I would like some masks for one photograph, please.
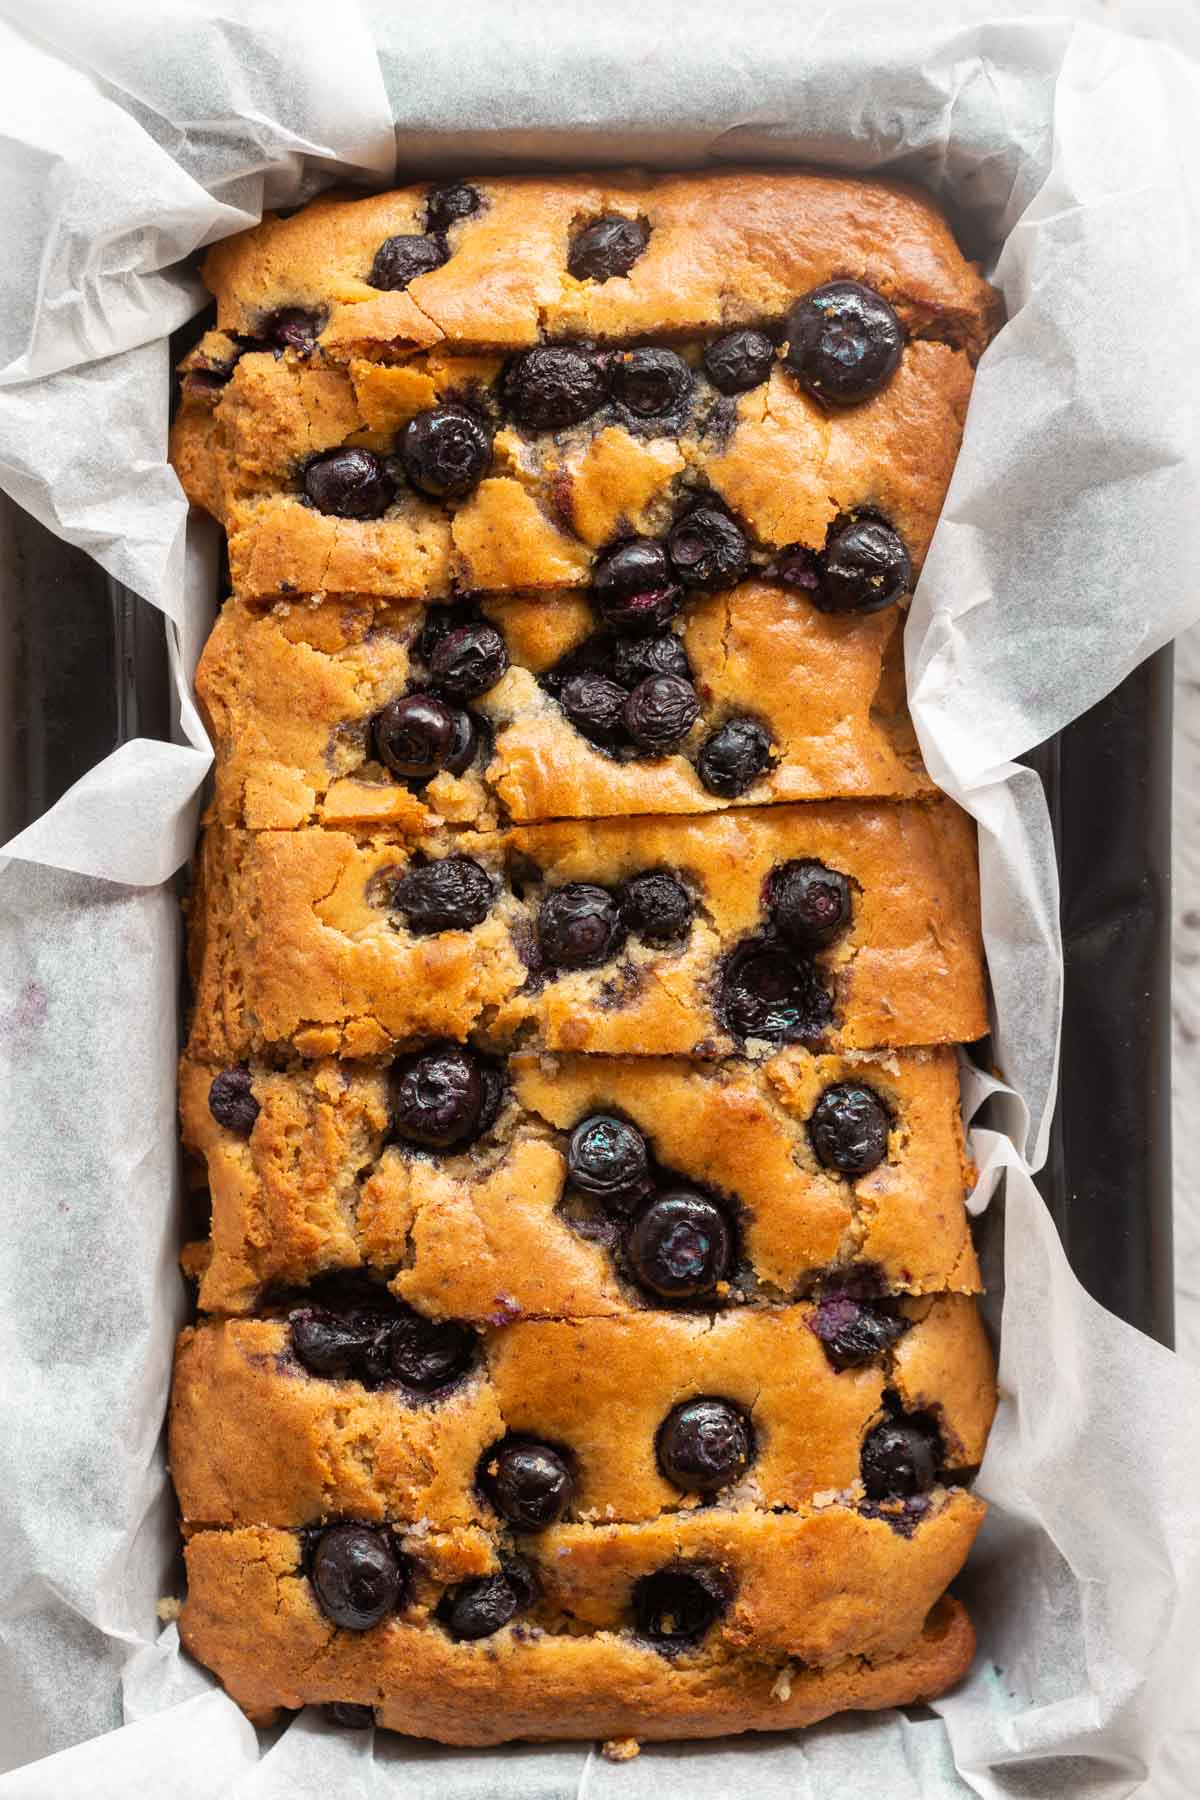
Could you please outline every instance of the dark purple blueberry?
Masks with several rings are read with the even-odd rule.
[[[474,1362],[478,1347],[478,1336],[471,1327],[459,1321],[429,1319],[406,1307],[391,1329],[388,1344],[390,1374],[404,1386],[426,1395],[451,1387],[465,1375]]]
[[[749,565],[749,546],[745,535],[728,515],[716,508],[700,507],[685,516],[674,525],[667,538],[667,551],[676,576],[686,586],[731,587],[744,578]]]
[[[620,897],[623,917],[629,930],[642,941],[660,947],[679,943],[690,934],[694,917],[694,905],[691,895],[681,881],[664,871],[648,871],[631,878],[623,884]]]
[[[478,1137],[486,1098],[479,1057],[465,1047],[448,1043],[437,1045],[394,1064],[390,1076],[393,1131],[405,1141],[440,1151],[460,1147]]]
[[[389,1535],[361,1525],[341,1524],[323,1530],[312,1559],[311,1581],[320,1605],[327,1617],[340,1628],[362,1632],[372,1628],[403,1602],[407,1584]]]
[[[872,289],[854,281],[840,280],[819,286],[794,305],[786,318],[786,364],[804,387],[820,399],[844,406],[868,399],[885,385],[899,362],[904,340],[903,326],[887,301]]]
[[[414,654],[427,664],[440,642],[453,631],[471,620],[472,615],[466,612],[462,606],[454,604],[432,603],[426,608],[421,628],[414,646]]]
[[[602,217],[585,228],[573,239],[568,256],[568,272],[577,279],[603,282],[615,277],[626,275],[645,249],[650,229],[640,218],[632,220],[616,216]]]
[[[760,385],[768,379],[774,362],[775,347],[771,339],[762,332],[751,328],[743,328],[726,334],[709,345],[703,354],[703,364],[708,377],[718,391],[727,396],[739,394]]]
[[[261,328],[263,337],[280,348],[290,348],[305,357],[311,354],[324,323],[324,317],[321,313],[297,307],[278,309],[269,315]]]
[[[636,537],[620,544],[599,559],[593,572],[592,597],[604,620],[617,632],[636,635],[660,632],[680,608],[683,592],[673,577],[664,546],[656,540]]]
[[[825,1088],[808,1122],[808,1133],[815,1153],[824,1166],[844,1175],[854,1177],[866,1174],[886,1159],[891,1121],[887,1110],[873,1090],[864,1085],[846,1082]]]
[[[846,1294],[832,1294],[818,1302],[810,1322],[811,1329],[821,1342],[830,1364],[837,1370],[860,1366],[874,1361],[891,1347],[907,1328],[908,1322],[885,1302],[871,1302]]]
[[[594,968],[607,961],[620,945],[624,934],[618,903],[606,889],[592,883],[572,882],[552,891],[541,903],[537,925],[540,948],[547,963],[553,968],[566,969]]]
[[[936,1428],[926,1415],[914,1414],[884,1419],[868,1433],[863,1443],[860,1461],[862,1478],[867,1494],[871,1499],[904,1498],[928,1492],[935,1482],[941,1459],[941,1442]]]
[[[208,1100],[210,1113],[217,1123],[241,1137],[249,1138],[260,1111],[259,1102],[253,1097],[251,1072],[246,1064],[237,1064],[217,1074],[210,1085]]]
[[[340,1728],[350,1730],[365,1730],[373,1726],[375,1721],[374,1711],[371,1707],[350,1702],[334,1702],[328,1704],[324,1709],[326,1717],[330,1723]]]
[[[574,1483],[568,1459],[556,1447],[533,1438],[514,1434],[491,1446],[480,1458],[477,1471],[478,1486],[496,1511],[513,1526],[522,1531],[540,1531],[558,1522],[570,1504]]]
[[[411,282],[444,264],[449,254],[445,241],[436,234],[399,234],[386,239],[377,250],[370,272],[366,278],[368,285],[384,291],[406,290]]]
[[[612,372],[613,395],[619,407],[636,422],[655,420],[681,423],[691,400],[694,387],[694,377],[686,362],[675,351],[653,348],[641,348],[618,354],[614,360]]]
[[[509,1623],[533,1597],[533,1583],[524,1570],[516,1566],[517,1559],[509,1559],[501,1572],[466,1580],[447,1590],[437,1607],[435,1615],[456,1640],[473,1641],[492,1635]]]
[[[722,798],[739,798],[771,764],[770,738],[763,727],[752,719],[736,718],[728,721],[712,733],[701,746],[696,765],[700,780],[707,790]]]
[[[730,1227],[720,1208],[704,1195],[680,1187],[657,1195],[639,1214],[626,1240],[626,1253],[633,1273],[640,1286],[668,1300],[685,1300],[709,1294],[727,1274],[733,1252]]]
[[[660,754],[674,748],[687,736],[699,715],[699,703],[693,684],[679,676],[670,674],[649,677],[638,685],[626,699],[623,712],[626,729],[637,747],[647,753]]]
[[[490,428],[478,414],[461,405],[449,404],[423,411],[410,420],[399,439],[399,454],[411,486],[434,498],[460,498],[474,490],[485,472],[491,457],[492,439]]]
[[[854,612],[867,614],[879,611],[905,597],[912,585],[911,561],[901,537],[886,523],[870,515],[862,515],[837,528],[827,540],[819,586],[811,597],[821,611],[839,613]]]
[[[483,739],[483,733],[477,720],[465,709],[453,709],[453,737],[451,747],[443,765],[446,772],[456,776],[461,775],[474,762]]]
[[[426,231],[438,233],[443,232],[453,224],[478,212],[483,204],[478,190],[467,182],[444,184],[430,189],[426,203]]]
[[[459,745],[455,711],[432,694],[417,693],[395,699],[375,714],[372,723],[372,734],[377,755],[387,768],[402,779],[428,780],[446,766]]]
[[[182,384],[184,391],[190,394],[217,392],[224,388],[232,377],[235,365],[232,361],[226,365],[194,366],[184,374]]]
[[[727,1029],[738,1039],[761,1039],[771,1042],[799,1042],[816,1048],[833,1014],[830,999],[814,964],[801,953],[789,952],[759,939],[741,945],[728,960],[721,982],[720,1012]]]
[[[614,678],[629,690],[648,677],[659,675],[674,675],[688,681],[692,680],[692,671],[681,637],[673,632],[667,631],[651,637],[618,639],[614,647],[613,668]]]
[[[740,1407],[725,1399],[707,1396],[681,1403],[672,1409],[659,1429],[656,1440],[657,1461],[664,1478],[685,1493],[712,1494],[740,1479],[754,1457],[754,1438],[750,1421]]]
[[[304,468],[303,483],[306,496],[320,513],[347,519],[367,520],[381,517],[395,498],[395,484],[379,457],[366,449],[345,447],[326,452],[312,458]]]
[[[729,1599],[729,1582],[721,1571],[702,1562],[679,1561],[638,1579],[633,1589],[633,1608],[637,1632],[666,1654],[692,1647],[699,1642],[726,1609]]]
[[[815,603],[821,582],[821,562],[816,554],[803,545],[793,544],[779,551],[773,561],[769,571],[770,576],[785,586],[805,592]]]
[[[558,697],[563,710],[579,732],[593,744],[613,748],[628,741],[623,712],[627,697],[626,690],[602,674],[581,673],[571,677],[562,685]]]
[[[418,935],[470,928],[482,922],[494,903],[496,892],[492,879],[477,861],[466,857],[448,857],[417,867],[410,867],[391,889],[390,908],[403,914],[409,930]]]
[[[813,859],[797,859],[777,866],[769,877],[767,897],[769,913],[778,931],[791,942],[810,949],[826,945],[848,924],[851,916],[851,886],[844,875]]]
[[[563,346],[544,346],[517,354],[507,367],[503,385],[505,404],[518,424],[531,431],[557,431],[592,416],[607,400],[607,370],[601,358],[581,350]]]
[[[495,626],[480,621],[461,626],[441,638],[433,652],[429,664],[431,680],[439,691],[458,701],[472,700],[495,686],[509,667],[509,657],[503,636]]]
[[[384,1355],[373,1354],[386,1337],[395,1312],[355,1306],[343,1311],[310,1305],[288,1315],[292,1348],[297,1359],[308,1372],[326,1378],[340,1377],[371,1378],[381,1375]]]
[[[625,1204],[644,1195],[649,1183],[650,1158],[646,1141],[640,1131],[623,1119],[605,1114],[594,1114],[580,1122],[572,1132],[567,1151],[567,1177],[574,1186],[601,1199]]]

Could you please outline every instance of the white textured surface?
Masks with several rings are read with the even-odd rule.
[[[1173,1109],[1175,1189],[1175,1237],[1178,1349],[1188,1359],[1200,1365],[1200,1184],[1192,1132],[1200,1102],[1200,630],[1197,626],[1178,640],[1176,656],[1174,782],[1174,1028]]]

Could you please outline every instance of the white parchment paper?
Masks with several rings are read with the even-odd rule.
[[[221,0],[0,0],[0,486],[166,614],[179,692],[179,743],[125,745],[15,841],[0,869],[0,1131],[9,1182],[0,1247],[0,1756],[2,1800],[106,1800],[138,1795],[224,1800],[327,1799],[647,1800],[658,1792],[818,1800],[848,1796],[1194,1796],[1200,1787],[1200,1512],[1195,1493],[1200,1377],[1099,1309],[1076,1284],[1027,1170],[1040,1157],[1055,1069],[1061,971],[1053,849],[1038,783],[1011,759],[1068,722],[1200,611],[1200,70],[1174,45],[1199,33],[1191,10],[1138,7],[1129,36],[1037,6],[725,4],[611,0],[602,8],[505,0],[435,7]],[[167,879],[188,853],[209,752],[187,685],[215,594],[212,532],[185,534],[186,506],[165,461],[167,333],[200,304],[181,259],[274,205],[293,204],[333,179],[379,184],[436,166],[522,167],[586,162],[804,161],[905,173],[934,188],[1005,291],[1010,321],[981,363],[960,461],[907,628],[909,688],[930,769],[980,819],[985,915],[1009,1137],[976,1132],[980,1211],[1005,1173],[1004,1196],[980,1221],[1001,1348],[1002,1405],[979,1486],[994,1508],[962,1588],[981,1627],[981,1654],[970,1680],[933,1713],[835,1720],[806,1734],[647,1749],[633,1765],[611,1766],[585,1745],[472,1753],[336,1733],[311,1714],[262,1738],[155,1622],[155,1600],[178,1587],[172,1508],[158,1441],[179,1311],[173,1105],[178,933]]]

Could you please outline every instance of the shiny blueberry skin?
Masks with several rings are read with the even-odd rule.
[[[442,637],[434,650],[429,663],[431,681],[438,691],[457,701],[468,701],[493,688],[509,668],[509,656],[503,636],[495,626],[481,622],[474,622],[459,627]]]
[[[466,1580],[446,1591],[438,1605],[435,1616],[444,1624],[452,1637],[461,1641],[473,1641],[492,1635],[510,1622],[522,1608],[530,1604],[535,1592],[532,1576],[518,1558],[505,1559],[502,1572]]]
[[[844,875],[813,859],[798,859],[777,866],[769,878],[767,898],[769,912],[778,931],[791,942],[807,949],[827,945],[851,921],[851,886]]]
[[[680,1403],[667,1415],[656,1437],[657,1461],[664,1478],[685,1493],[714,1493],[738,1480],[751,1463],[754,1453],[754,1439],[750,1422],[740,1407],[722,1398],[707,1396]]]
[[[458,1148],[475,1139],[483,1128],[488,1093],[480,1057],[466,1047],[442,1043],[394,1064],[390,1078],[393,1131],[403,1140],[437,1150]]]
[[[494,903],[496,892],[492,879],[477,861],[466,857],[448,857],[408,870],[391,888],[390,909],[403,915],[410,931],[420,935],[458,929],[468,929],[482,922]]]
[[[633,1589],[633,1608],[637,1632],[665,1654],[689,1648],[698,1643],[726,1609],[729,1597],[728,1584],[720,1571],[700,1562],[680,1561],[638,1579]]]
[[[565,346],[545,346],[519,353],[508,365],[502,388],[507,409],[519,425],[531,431],[557,431],[588,418],[604,404],[608,396],[607,366],[599,356]]]
[[[446,772],[456,776],[461,775],[475,761],[485,734],[478,721],[466,709],[454,709],[454,733],[450,750],[443,765]]]
[[[492,433],[480,415],[461,405],[447,404],[421,412],[410,420],[399,440],[399,451],[405,472],[414,489],[434,498],[462,498],[478,485],[491,459]]]
[[[365,1730],[374,1725],[374,1710],[368,1706],[345,1702],[332,1702],[323,1709],[329,1722],[340,1728],[350,1730]]]
[[[701,747],[697,760],[697,771],[704,788],[722,798],[736,798],[746,791],[772,763],[769,734],[755,721],[739,717],[728,721],[710,735]]]
[[[823,1297],[817,1305],[810,1321],[810,1327],[821,1342],[830,1364],[837,1370],[861,1366],[874,1361],[894,1344],[907,1328],[907,1321],[884,1302],[867,1301],[847,1294],[834,1294]]]
[[[863,1443],[860,1461],[862,1478],[867,1494],[871,1499],[904,1498],[928,1492],[935,1483],[941,1459],[941,1444],[936,1428],[924,1415],[904,1415],[882,1420],[867,1435]]]
[[[356,1306],[341,1310],[317,1306],[304,1307],[289,1314],[291,1344],[297,1359],[308,1372],[325,1378],[352,1377],[374,1384],[383,1371],[387,1350],[377,1348],[384,1344],[394,1318],[394,1309],[389,1309],[385,1301],[379,1306]]]
[[[654,636],[618,639],[614,647],[612,671],[615,679],[627,689],[631,689],[650,676],[670,674],[691,682],[692,672],[682,640],[675,632],[666,631]]]
[[[549,966],[561,969],[595,968],[607,961],[620,945],[624,932],[618,904],[607,890],[595,884],[576,882],[555,889],[542,902],[538,917],[538,936],[542,952]]]
[[[312,353],[324,322],[323,314],[294,307],[280,309],[270,314],[263,323],[262,334],[269,342],[281,349],[289,347],[304,357]]]
[[[816,554],[803,545],[792,544],[779,551],[773,562],[769,571],[770,576],[785,586],[804,592],[816,603],[821,581],[821,563]]]
[[[303,472],[304,492],[311,503],[321,513],[346,519],[369,520],[382,516],[395,498],[395,484],[378,455],[363,449],[347,447],[325,452],[309,460]]]
[[[649,677],[638,685],[628,696],[623,709],[624,723],[631,739],[640,750],[652,754],[661,754],[675,747],[687,736],[699,715],[699,703],[693,684],[679,676],[669,674]]]
[[[372,720],[372,733],[376,754],[390,771],[403,779],[428,780],[446,766],[456,747],[457,735],[455,710],[432,694],[411,694],[389,702]]]
[[[644,1194],[649,1184],[650,1159],[646,1141],[642,1133],[625,1120],[606,1114],[594,1114],[580,1122],[572,1132],[567,1151],[567,1176],[574,1186],[604,1200],[625,1203]]]
[[[337,1627],[361,1632],[371,1629],[402,1603],[407,1585],[389,1536],[364,1526],[344,1524],[329,1527],[322,1533],[313,1556],[311,1574],[312,1585],[324,1613]]]
[[[671,572],[664,545],[650,538],[634,538],[616,546],[597,561],[592,578],[592,598],[600,614],[615,632],[636,636],[661,632],[682,604],[682,590]]]
[[[612,371],[612,394],[620,410],[636,423],[655,421],[682,423],[694,392],[694,378],[686,362],[676,353],[667,349],[643,348],[621,353],[615,358]]]
[[[727,1029],[738,1039],[762,1039],[769,1042],[798,1042],[816,1048],[832,1016],[832,1005],[814,964],[801,953],[790,952],[762,940],[753,940],[739,947],[728,960],[721,981],[720,1012]]]
[[[899,361],[904,341],[903,327],[887,300],[870,288],[856,282],[845,280],[823,284],[795,304],[786,321],[787,349],[785,359],[788,368],[808,391],[824,401],[842,405],[857,404],[878,392],[891,377]]]
[[[626,275],[645,249],[649,234],[648,228],[641,220],[631,220],[620,217],[604,217],[591,224],[575,237],[568,256],[568,272],[577,279],[604,282],[614,277]]]
[[[444,264],[448,256],[448,249],[441,237],[437,235],[398,234],[385,240],[376,253],[371,270],[366,279],[369,286],[386,291],[405,290],[412,281]]]
[[[752,389],[768,379],[774,362],[775,347],[771,339],[761,332],[750,328],[733,331],[714,341],[704,352],[703,363],[708,378],[723,395],[732,396]]]
[[[626,1240],[626,1255],[635,1278],[642,1287],[668,1300],[688,1300],[710,1293],[727,1274],[732,1254],[732,1238],[728,1222],[719,1207],[705,1196],[688,1189],[675,1189],[659,1194],[641,1210]]]
[[[749,566],[749,545],[741,529],[722,511],[709,507],[699,507],[675,523],[667,539],[667,553],[676,576],[686,586],[704,586],[721,589],[731,587],[744,578]]]
[[[623,917],[629,930],[642,941],[660,947],[679,943],[690,934],[694,918],[694,903],[686,887],[675,877],[664,871],[648,871],[630,878],[623,885],[620,898]]]
[[[808,1132],[814,1151],[824,1166],[849,1177],[863,1176],[886,1158],[891,1120],[887,1110],[876,1093],[865,1085],[847,1082],[832,1085],[824,1090],[808,1122]]]
[[[461,1321],[429,1319],[405,1307],[389,1336],[389,1369],[392,1376],[404,1386],[421,1395],[433,1395],[451,1387],[464,1376],[475,1361],[479,1340],[475,1330]]]
[[[837,528],[828,538],[822,563],[820,582],[812,596],[814,604],[824,612],[868,614],[879,611],[905,597],[912,585],[912,564],[901,537],[882,520],[864,514]]]
[[[426,204],[426,230],[432,233],[444,232],[453,224],[478,212],[482,204],[481,196],[476,188],[465,181],[433,187],[428,194]]]
[[[513,1435],[485,1450],[477,1469],[478,1486],[496,1511],[519,1531],[541,1531],[559,1521],[570,1504],[574,1483],[568,1458],[554,1446],[529,1437]]]
[[[249,1138],[261,1109],[251,1090],[252,1077],[248,1065],[238,1064],[219,1073],[213,1080],[209,1088],[208,1102],[210,1113],[218,1124],[244,1138]]]
[[[581,673],[570,677],[560,688],[559,701],[564,711],[580,733],[592,743],[606,748],[616,748],[628,742],[623,710],[627,699],[626,689],[602,674]]]

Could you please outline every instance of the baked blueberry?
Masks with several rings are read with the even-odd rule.
[[[439,498],[460,498],[475,489],[489,464],[492,446],[491,432],[484,420],[467,407],[448,403],[422,412],[410,420],[400,438],[399,449],[404,470],[412,486],[428,496]]]
[[[323,1530],[312,1558],[311,1578],[318,1602],[328,1618],[339,1628],[358,1631],[371,1629],[404,1601],[407,1583],[389,1535],[361,1525],[339,1524]]]
[[[574,1186],[602,1199],[626,1205],[645,1194],[650,1181],[650,1161],[647,1143],[641,1132],[625,1120],[606,1114],[594,1114],[580,1122],[571,1133],[567,1154],[567,1177]]]
[[[734,718],[719,727],[703,742],[697,760],[697,771],[704,788],[722,798],[736,798],[746,791],[771,764],[770,738],[764,728],[755,721],[747,718]]]
[[[388,1344],[389,1369],[392,1376],[404,1386],[423,1395],[433,1394],[452,1386],[464,1376],[474,1361],[478,1346],[477,1333],[461,1321],[428,1319],[406,1306],[391,1327]]]
[[[395,484],[381,459],[373,453],[362,448],[344,447],[313,456],[306,465],[303,474],[304,492],[310,502],[321,513],[347,519],[367,520],[381,517],[395,498]]]
[[[633,1275],[642,1287],[668,1300],[693,1299],[711,1293],[728,1272],[732,1251],[732,1236],[728,1222],[719,1207],[705,1195],[679,1187],[659,1194],[641,1210],[626,1239],[626,1253]]]
[[[532,1579],[515,1558],[507,1559],[501,1572],[468,1579],[447,1590],[437,1607],[435,1615],[455,1639],[471,1641],[492,1635],[510,1622],[522,1608],[530,1603],[534,1592]]]
[[[374,1712],[371,1707],[347,1702],[333,1702],[324,1707],[325,1715],[330,1723],[343,1729],[354,1730],[365,1730],[374,1725]]]
[[[474,927],[486,917],[495,900],[495,887],[491,878],[478,862],[466,857],[448,857],[417,867],[410,867],[391,888],[390,907],[403,915],[410,930],[419,935]]]
[[[762,940],[753,940],[740,946],[728,959],[721,981],[719,1008],[729,1033],[740,1039],[761,1039],[771,1042],[799,1042],[816,1048],[832,1014],[830,998],[812,961],[801,953],[789,952]]]
[[[941,1441],[936,1427],[926,1414],[901,1415],[884,1419],[867,1434],[862,1446],[860,1461],[862,1479],[870,1499],[903,1498],[925,1493],[934,1485],[941,1460]]]
[[[623,717],[629,736],[640,750],[653,754],[661,754],[675,747],[686,737],[699,715],[699,704],[695,689],[689,681],[677,675],[667,674],[648,677],[630,693],[624,704]]]
[[[728,515],[713,507],[699,507],[679,520],[672,528],[667,539],[667,550],[674,573],[685,586],[731,587],[744,577],[749,565],[749,546],[745,535]]]
[[[654,636],[617,639],[613,653],[613,675],[625,687],[631,689],[650,676],[670,674],[691,682],[692,672],[682,640],[675,632],[665,631]]]
[[[485,728],[466,709],[454,708],[453,713],[453,736],[450,750],[442,766],[447,773],[457,776],[462,774],[474,762],[486,734]]]
[[[726,334],[709,345],[703,353],[703,362],[706,374],[718,391],[727,396],[740,394],[768,380],[774,362],[775,346],[766,334],[752,328],[743,328]]]
[[[559,691],[560,704],[570,720],[585,738],[597,745],[613,748],[625,743],[627,735],[623,712],[627,696],[626,689],[601,673],[581,673],[568,678]]]
[[[805,388],[820,399],[842,405],[858,403],[872,396],[885,385],[899,362],[904,340],[903,327],[889,303],[871,288],[847,279],[821,285],[795,304],[787,316],[785,363]]]
[[[460,745],[455,710],[432,694],[416,693],[392,700],[373,716],[371,728],[376,754],[389,770],[404,779],[429,780],[448,764]]]
[[[698,1643],[726,1609],[729,1597],[729,1583],[720,1570],[704,1563],[682,1560],[640,1578],[634,1585],[633,1608],[637,1631],[661,1651],[669,1653],[691,1647]]]
[[[531,431],[557,431],[592,416],[607,400],[607,369],[602,358],[586,351],[564,346],[543,346],[517,354],[508,365],[502,385],[506,406],[518,424]]]
[[[547,963],[555,969],[576,969],[597,967],[606,961],[618,948],[625,934],[617,901],[606,889],[593,883],[573,882],[552,891],[541,903],[537,925],[540,948]]]
[[[873,613],[899,601],[912,588],[912,564],[901,537],[883,521],[870,515],[861,515],[836,528],[827,539],[819,583],[811,598],[821,611]]]
[[[484,1451],[477,1468],[477,1485],[497,1512],[520,1531],[540,1531],[557,1522],[568,1508],[573,1492],[573,1477],[568,1458],[554,1446],[531,1437],[513,1434]]]
[[[617,354],[612,365],[612,391],[618,406],[636,422],[655,420],[681,422],[691,399],[694,388],[694,377],[686,362],[674,351],[656,348],[641,348]]]
[[[617,545],[598,560],[593,573],[592,597],[603,618],[615,631],[633,636],[661,632],[682,604],[682,591],[671,570],[663,544],[650,538],[632,538]]]
[[[815,601],[821,582],[821,563],[816,554],[803,545],[793,544],[779,550],[768,571],[771,577],[787,587],[797,589],[806,593]]]
[[[876,1093],[864,1084],[845,1082],[826,1087],[808,1120],[808,1134],[817,1157],[824,1166],[844,1175],[854,1177],[865,1175],[886,1158],[891,1120],[887,1110]]]
[[[237,1064],[217,1074],[210,1085],[208,1100],[210,1113],[218,1124],[244,1138],[249,1138],[261,1108],[252,1093],[252,1077],[247,1064]]]
[[[431,682],[440,692],[459,702],[473,699],[495,686],[509,667],[509,657],[503,636],[495,626],[482,622],[473,622],[461,626],[442,637],[433,652],[429,664]]]
[[[657,946],[676,944],[689,935],[694,917],[694,906],[690,893],[680,880],[664,871],[647,871],[631,878],[623,884],[620,896],[622,914],[628,929],[642,941]]]
[[[393,1314],[372,1307],[354,1306],[341,1311],[315,1305],[293,1311],[288,1317],[292,1349],[297,1359],[308,1372],[327,1378],[352,1377],[360,1379],[382,1373],[383,1358],[371,1355],[375,1347],[386,1335]]]
[[[464,181],[430,188],[426,203],[426,227],[429,232],[443,232],[456,222],[479,211],[482,204],[481,196],[475,187]]]
[[[386,291],[405,290],[412,281],[445,263],[449,253],[444,240],[438,235],[399,234],[386,239],[377,250],[370,272],[366,278],[368,285]]]
[[[821,1342],[829,1362],[837,1370],[860,1366],[875,1360],[893,1345],[907,1328],[907,1321],[894,1310],[894,1304],[886,1301],[867,1301],[848,1294],[829,1294],[819,1301],[810,1320],[810,1327]]]
[[[585,228],[573,239],[568,256],[568,272],[577,279],[604,282],[614,277],[626,275],[645,249],[649,234],[649,227],[639,219],[632,220],[616,216],[602,217]]]
[[[681,1403],[672,1409],[659,1429],[656,1440],[657,1461],[664,1478],[685,1493],[714,1493],[738,1480],[750,1464],[755,1450],[751,1424],[740,1406],[722,1398],[706,1396]]]
[[[324,322],[324,316],[320,313],[296,307],[278,309],[267,316],[262,328],[263,337],[278,348],[291,348],[304,357],[311,354]]]
[[[480,1058],[466,1047],[445,1042],[393,1064],[390,1080],[393,1131],[403,1140],[437,1150],[457,1149],[474,1140],[482,1130],[488,1096]]]
[[[791,942],[809,948],[825,946],[849,923],[851,912],[851,891],[846,876],[813,859],[797,859],[777,866],[771,874],[767,889],[768,910],[777,930]]]

